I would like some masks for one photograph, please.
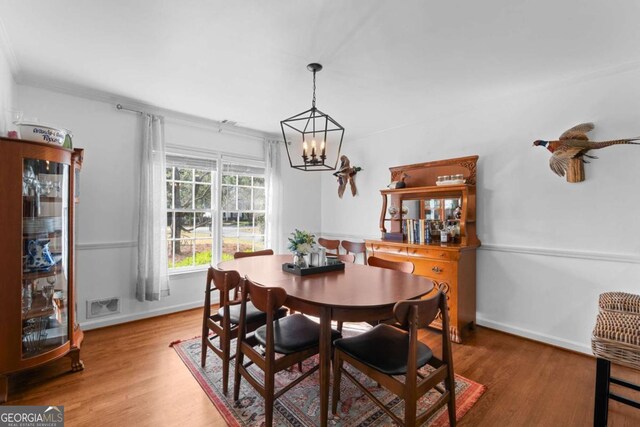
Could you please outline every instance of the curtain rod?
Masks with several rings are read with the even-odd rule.
[[[137,110],[125,107],[121,104],[116,104],[116,108],[117,110],[121,110],[133,112],[140,114],[144,114],[144,112],[142,111]]]
[[[168,110],[170,115],[164,119],[182,124],[196,125],[207,129],[214,128],[218,130],[218,132],[223,132],[240,136],[247,137],[264,141],[265,139],[277,142],[284,142],[280,139],[274,138],[273,135],[257,135],[243,131],[241,127],[236,130],[232,127],[228,127],[223,123],[208,119],[203,119],[185,114],[177,113],[174,111]],[[133,112],[139,114],[147,114],[147,112],[129,108],[119,103],[115,105],[116,110]],[[171,114],[175,114],[172,118]],[[191,120],[194,118],[199,120]]]

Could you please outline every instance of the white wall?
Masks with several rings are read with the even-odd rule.
[[[6,132],[9,128],[11,119],[10,111],[15,108],[16,86],[11,70],[7,54],[5,43],[0,36],[0,136],[7,137]],[[2,31],[1,26],[0,31]]]
[[[202,305],[206,273],[202,272],[171,276],[171,296],[159,302],[140,302],[135,299],[137,222],[140,118],[135,114],[116,110],[113,103],[94,100],[30,86],[20,85],[18,89],[20,107],[28,118],[72,129],[74,146],[84,148],[85,155],[81,181],[81,200],[77,213],[77,265],[78,319],[85,329],[117,323]],[[167,117],[165,130],[167,144],[202,150],[212,150],[263,158],[263,146],[259,139],[236,135],[205,126],[192,125]],[[316,230],[320,229],[320,203],[311,188],[320,188],[319,176],[292,171],[285,165],[286,157],[283,150],[284,209],[281,220],[283,233],[287,233],[295,227]],[[86,300],[121,297],[121,315],[90,320],[86,320]]]
[[[587,181],[571,185],[551,172],[548,165],[550,153],[531,144],[535,139],[556,139],[562,131],[580,122],[593,121],[596,125],[592,140],[640,136],[640,71],[636,69],[584,77],[493,100],[474,100],[466,107],[450,109],[438,115],[426,115],[422,123],[397,128],[355,141],[345,140],[344,152],[354,164],[365,168],[357,176],[360,196],[337,199],[335,179],[326,175],[322,181],[322,233],[329,236],[355,238],[379,238],[380,190],[388,184],[390,166],[478,154],[478,233],[483,245],[478,254],[477,281],[478,323],[579,351],[590,352],[590,334],[595,322],[598,294],[606,290],[640,291],[640,223],[637,219],[640,205],[637,188],[640,146],[616,146],[593,152],[600,158],[585,166]]]

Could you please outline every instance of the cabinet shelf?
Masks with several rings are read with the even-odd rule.
[[[49,232],[25,233],[23,233],[23,240],[40,239],[45,238],[50,239],[60,237],[62,236],[62,230],[55,230],[57,231]]]
[[[50,202],[48,203],[57,202],[63,202],[64,199],[62,197],[44,196],[39,196],[40,202]],[[23,195],[23,200],[29,201],[31,202],[35,202],[36,198],[36,196],[30,195]]]
[[[48,317],[52,315],[55,311],[53,307],[44,308],[42,307],[37,307],[30,310],[25,314],[23,314],[22,319],[25,320],[41,317]]]
[[[44,278],[59,274],[63,270],[60,262],[47,271],[25,272],[24,271],[22,276],[23,280],[33,280],[41,278]]]

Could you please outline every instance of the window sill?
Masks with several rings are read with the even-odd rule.
[[[170,269],[168,274],[170,277],[173,276],[177,276],[193,274],[205,272],[209,269],[209,265],[205,265],[203,266],[195,267],[191,268],[177,269]]]

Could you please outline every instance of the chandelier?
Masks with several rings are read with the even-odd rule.
[[[311,63],[306,68],[313,73],[313,88],[312,107],[303,112],[281,121],[281,127],[287,153],[291,167],[305,171],[317,171],[336,170],[338,162],[344,133],[344,128],[331,117],[316,108],[316,73],[322,70],[322,65],[317,63]]]

